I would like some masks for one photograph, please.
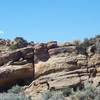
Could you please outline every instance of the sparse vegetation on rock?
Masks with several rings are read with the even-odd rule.
[[[0,100],[32,100],[28,97],[26,97],[22,88],[23,87],[21,87],[17,85],[15,86],[14,86],[6,92],[0,93]]]
[[[99,87],[95,87],[91,84],[87,83],[89,84],[86,84],[84,88],[81,90],[78,89],[78,87],[76,91],[73,91],[73,88],[69,88],[69,87],[59,90],[51,91],[45,91],[42,96],[42,99],[40,100],[99,100],[100,98],[100,85]]]

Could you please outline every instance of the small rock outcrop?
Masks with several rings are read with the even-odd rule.
[[[9,62],[9,61],[16,62],[14,61],[19,61],[21,58],[25,60],[25,59],[33,59],[34,53],[33,55],[34,50],[33,47],[29,46],[30,47],[21,48],[23,49],[18,49],[14,51],[12,51],[8,53],[4,54],[0,56],[0,66],[1,66]],[[32,57],[33,58],[31,58],[31,57]]]
[[[47,61],[49,59],[49,55],[47,45],[44,43],[40,43],[42,44],[37,44],[34,46],[34,50],[36,57],[37,55],[38,61]]]
[[[27,79],[29,79],[33,77],[32,72],[33,74],[32,64],[30,63],[26,63],[28,64],[20,65],[7,65],[0,67],[0,88],[3,87],[9,87],[17,83],[25,82],[26,81],[27,83]]]

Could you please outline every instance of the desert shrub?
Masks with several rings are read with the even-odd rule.
[[[42,96],[44,98],[41,100],[50,100],[48,99],[52,97],[52,93],[49,91],[45,91]]]
[[[100,100],[100,86],[98,87],[92,86],[94,85],[90,83],[86,83],[84,89],[80,90],[77,89],[77,91],[73,91],[73,89],[68,87],[65,87],[65,89],[56,90],[54,91],[55,90],[51,91],[46,91],[43,93],[43,97],[42,100],[65,100],[66,97],[71,99],[68,100]]]
[[[9,48],[11,50],[16,50],[17,49],[17,45],[16,44],[12,44]]]
[[[14,45],[13,43],[10,47],[10,50],[14,50],[20,48],[26,47],[28,44],[28,43],[24,38],[20,37],[16,37],[14,40]]]
[[[87,49],[83,44],[79,44],[81,45],[76,46],[77,52],[79,54],[84,54],[82,55],[86,54],[86,49]]]
[[[22,91],[22,87],[17,85],[15,86],[13,86],[10,90],[9,88],[8,93],[13,93],[17,94],[21,92]]]
[[[18,94],[10,93],[4,93],[0,94],[0,100],[31,100],[29,98],[22,94]]]
[[[96,38],[100,38],[100,35],[96,35],[95,39]]]
[[[47,100],[64,100],[64,97],[61,91],[59,91],[55,92],[54,94],[51,95],[53,96],[49,99]]]
[[[76,99],[77,100],[87,100],[87,97],[85,93],[86,92],[78,91],[76,92],[75,92],[74,96]]]
[[[85,38],[82,44],[86,49],[90,44],[90,40],[87,38]]]
[[[43,97],[42,100],[64,100],[64,97],[62,92],[60,91],[46,91],[43,93]]]
[[[16,41],[17,45],[17,48],[22,48],[27,46],[28,44],[28,43],[24,38],[20,37],[17,37],[13,40]]]
[[[81,43],[81,41],[79,40],[75,40],[72,42],[76,45],[80,45]]]
[[[14,86],[6,92],[4,93],[0,93],[0,100],[32,100],[28,97],[26,97],[23,91],[22,87],[21,87],[17,85],[15,86]]]
[[[79,90],[75,92],[71,95],[71,98],[75,98],[70,100],[100,100],[100,87],[97,87],[97,88],[93,86],[94,85],[87,83],[89,84],[86,84],[84,89],[80,91],[81,90]]]
[[[62,91],[63,95],[66,97],[70,95],[71,95],[72,91],[72,89],[68,87],[65,87]]]

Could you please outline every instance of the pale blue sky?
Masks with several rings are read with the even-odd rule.
[[[12,39],[16,37],[17,36],[21,36],[30,41],[32,40],[38,42],[44,41],[42,42],[54,40],[61,41],[68,41],[76,39],[82,39],[86,37],[92,37],[96,35],[96,34],[100,34],[100,0],[0,0],[0,38],[7,38]]]

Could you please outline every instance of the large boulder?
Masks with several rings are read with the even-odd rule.
[[[76,51],[76,46],[69,46],[67,47],[61,47],[50,49],[48,51],[50,56],[56,55],[62,53],[67,53],[65,52],[71,53],[75,53]]]
[[[67,49],[63,47],[60,47],[58,48],[49,49],[48,51],[50,56],[57,55],[57,54],[67,52]]]
[[[39,61],[47,61],[49,59],[49,55],[47,47],[48,46],[44,43],[39,43],[41,44],[36,44],[34,47],[35,56],[37,57]]]
[[[52,41],[47,43],[47,47],[48,49],[57,48],[58,47],[57,42],[58,41]]]
[[[30,63],[28,63],[24,65],[10,65],[6,66],[8,65],[0,67],[0,87],[6,87],[16,84],[18,81],[28,79],[33,77],[33,71],[32,64]]]
[[[1,66],[9,62],[10,61],[14,62],[19,60],[20,58],[27,59],[31,59],[29,60],[33,59],[34,55],[33,57],[34,49],[34,48],[30,46],[23,48],[15,50],[15,51],[10,52],[6,54],[3,54],[0,58],[0,66]]]

